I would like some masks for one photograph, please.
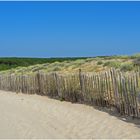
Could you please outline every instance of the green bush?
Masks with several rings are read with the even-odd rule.
[[[134,60],[133,63],[135,66],[140,66],[140,58],[138,58]]]
[[[123,64],[120,69],[120,70],[125,72],[128,71],[132,71],[134,68],[133,64]]]
[[[107,61],[109,62],[105,62],[103,66],[107,66],[116,68],[120,68],[121,64],[121,62],[115,61]]]
[[[125,55],[122,55],[117,57],[120,59],[129,59],[129,56]]]
[[[102,65],[104,63],[102,61],[98,61],[97,64],[98,65]]]
[[[60,71],[61,69],[61,68],[57,66],[53,68],[52,67],[52,71]]]
[[[140,58],[140,53],[136,53],[138,54],[135,54],[129,57],[132,59]]]
[[[86,61],[84,62],[90,62],[96,59],[94,58],[88,58],[84,60]]]
[[[104,66],[109,66],[109,62],[110,63],[108,60],[107,62],[105,62],[103,66],[106,67]]]

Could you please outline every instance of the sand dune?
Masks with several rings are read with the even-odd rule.
[[[10,92],[0,91],[0,138],[61,138],[118,138],[140,138],[140,125],[123,121],[122,118],[118,118],[114,116],[112,116],[105,112],[97,110],[92,107],[84,105],[78,104],[74,104],[67,102],[61,102],[53,99],[49,99],[49,98],[36,95],[32,95],[18,94]]]

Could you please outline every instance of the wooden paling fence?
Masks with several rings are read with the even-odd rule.
[[[105,72],[97,73],[83,73],[80,69],[79,73],[71,74],[65,74],[65,75],[54,73],[50,73],[48,74],[40,72],[33,74],[28,75],[2,74],[0,76],[0,90],[12,91],[15,92],[19,93],[20,92],[28,94],[35,94],[44,95],[59,99],[73,102],[77,102],[86,103],[92,105],[111,108],[111,107],[115,107],[121,115],[124,115],[131,116],[139,118],[140,116],[140,71],[128,73],[123,73],[118,70],[112,69],[110,70]]]

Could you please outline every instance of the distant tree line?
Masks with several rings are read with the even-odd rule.
[[[32,65],[38,64],[49,63],[53,63],[57,61],[58,62],[69,61],[73,61],[79,59],[87,59],[87,57],[75,57],[59,58],[23,58],[13,57],[10,57],[6,58],[0,58],[0,71],[5,70],[12,69],[10,68],[15,68],[21,66],[26,67]]]

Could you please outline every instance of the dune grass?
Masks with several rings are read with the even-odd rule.
[[[42,71],[48,73],[48,72],[52,72],[67,73],[78,72],[80,68],[84,72],[98,72],[110,69],[112,67],[116,69],[120,69],[120,70],[125,72],[130,71],[134,71],[138,68],[135,67],[136,62],[138,65],[140,62],[140,54],[134,54],[136,55],[128,56],[124,56],[126,55],[120,56],[104,56],[89,58],[63,58],[37,59],[34,58],[30,60],[31,59],[24,58],[26,59],[19,58],[19,61],[16,57],[16,59],[3,59],[4,63],[8,65],[10,61],[14,60],[13,65],[14,63],[14,62],[18,61],[18,63],[23,62],[19,65],[15,66],[8,69],[3,69],[0,73],[14,73],[18,74],[25,73],[23,74],[30,73],[35,73],[39,71]],[[0,64],[0,67],[4,66],[2,65],[4,64]],[[31,62],[29,63],[27,64],[27,62]],[[0,61],[1,63],[1,58]],[[26,65],[23,64],[25,64],[26,62]]]

